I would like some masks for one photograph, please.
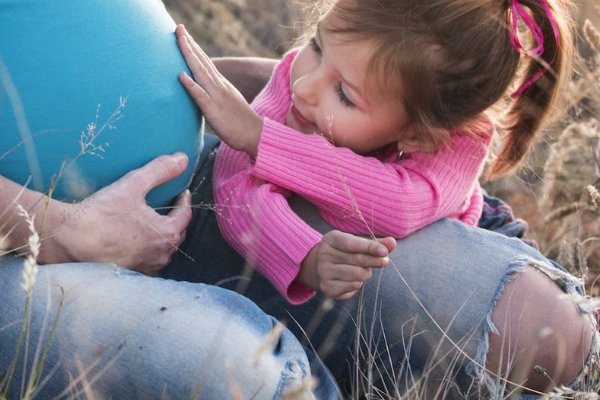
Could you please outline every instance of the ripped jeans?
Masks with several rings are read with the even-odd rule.
[[[43,389],[37,398],[128,398],[275,399],[313,374],[320,385],[315,389],[316,398],[331,399],[340,397],[326,370],[300,343],[316,352],[349,396],[376,395],[382,390],[393,395],[408,393],[418,398],[431,398],[431,389],[441,398],[480,397],[477,392],[488,387],[498,393],[484,368],[490,335],[494,328],[489,318],[505,283],[529,265],[553,277],[566,292],[576,294],[580,282],[519,239],[445,219],[435,223],[398,242],[388,267],[376,270],[360,294],[345,302],[335,302],[318,295],[303,305],[291,306],[222,239],[211,207],[196,207],[184,244],[162,275],[170,280],[143,276],[108,264],[67,264],[41,267],[30,306],[31,323],[12,377],[8,399],[18,399],[25,390],[29,376],[22,372],[36,369],[35,360],[44,360],[41,378]],[[27,304],[22,288],[22,259],[0,259],[0,382],[5,381],[11,370]],[[194,204],[212,205],[211,174],[217,143],[208,134],[198,173],[192,185]],[[580,377],[573,384],[574,388],[596,384],[597,350],[595,339]],[[294,210],[321,232],[329,229],[310,205],[293,199]],[[277,321],[266,314],[272,315],[288,327],[273,344],[269,335]],[[45,343],[52,332],[51,345],[44,356]],[[60,308],[60,316],[55,331],[52,324]],[[248,299],[216,286],[237,291]]]
[[[304,349],[293,335],[243,296],[214,286],[172,281],[147,276],[110,264],[84,263],[40,266],[29,304],[21,285],[23,278],[23,258],[5,257],[0,259],[0,396],[5,393],[9,400],[25,398],[28,384],[36,379],[35,369],[40,368],[34,399],[251,399],[278,399],[293,390],[309,399],[339,399],[337,386],[329,374],[316,360],[313,353]],[[319,383],[312,396],[308,379],[312,375]],[[27,332],[18,346],[25,316]]]
[[[581,282],[545,257],[534,247],[519,239],[527,228],[524,223],[513,218],[510,209],[488,198],[488,205],[480,222],[485,229],[468,227],[458,221],[445,219],[432,224],[399,241],[387,268],[375,269],[360,294],[347,301],[334,302],[318,294],[305,304],[293,306],[285,302],[268,281],[258,274],[217,235],[218,226],[211,207],[197,207],[187,233],[187,238],[203,238],[202,242],[186,240],[170,266],[161,272],[162,276],[178,280],[206,283],[232,289],[251,299],[266,312],[284,322],[306,346],[313,348],[329,368],[344,391],[355,398],[361,395],[375,395],[380,391],[393,394],[412,393],[416,390],[437,390],[440,398],[480,397],[479,392],[487,387],[497,393],[493,380],[483,367],[486,361],[489,336],[495,330],[490,318],[494,306],[506,283],[529,265],[548,274],[567,292],[577,295]],[[194,204],[212,205],[211,161],[217,151],[218,143],[211,135],[205,135],[205,154],[200,173],[192,184]],[[294,197],[291,202],[296,212],[314,227],[323,232],[331,229],[318,215],[313,206]],[[597,333],[587,363],[573,387],[589,386],[598,383],[588,381],[597,376],[589,370],[597,367]],[[582,309],[595,328],[595,322],[588,310]],[[431,393],[419,392],[422,398],[430,398]],[[504,234],[491,231],[504,227]]]

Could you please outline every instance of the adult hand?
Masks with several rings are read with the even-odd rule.
[[[166,215],[161,215],[146,204],[145,199],[147,193],[154,188],[178,176],[185,170],[188,160],[183,152],[168,156],[160,156],[141,168],[131,172],[112,184],[104,188],[79,204],[53,202],[50,207],[59,204],[62,209],[58,212],[49,213],[48,227],[52,227],[42,245],[41,262],[48,263],[79,261],[111,262],[140,272],[149,273],[166,266],[174,253],[185,238],[186,228],[191,219],[191,195],[187,190],[177,197],[173,210]]]
[[[304,261],[298,279],[303,284],[321,292],[325,295],[337,300],[346,300],[352,297],[372,275],[371,268],[383,268],[389,263],[388,254],[395,249],[396,241],[390,237],[382,238],[374,240],[360,237],[344,232],[334,230],[325,234],[320,243],[311,250]]]
[[[218,70],[211,60],[187,32],[183,26],[179,25],[176,30],[179,47],[192,74],[194,79],[190,78],[184,71],[178,76],[182,84],[197,103],[214,132],[218,136],[233,149],[246,152],[251,158],[256,158],[263,123],[262,119],[250,106],[244,97]]]

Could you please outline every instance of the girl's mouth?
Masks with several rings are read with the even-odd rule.
[[[316,129],[317,127],[316,125],[308,120],[300,113],[296,107],[292,104],[290,108],[290,111],[292,116],[299,126],[303,128]]]

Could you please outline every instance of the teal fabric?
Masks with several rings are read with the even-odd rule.
[[[57,182],[53,198],[70,202],[79,200],[116,180],[129,171],[143,165],[158,155],[184,151],[190,157],[190,164],[183,176],[152,191],[147,198],[149,204],[156,207],[164,206],[189,185],[202,145],[203,119],[197,107],[179,83],[177,76],[186,67],[177,47],[174,32],[175,24],[159,0],[0,0],[0,174],[16,182],[46,193],[62,168],[65,172]],[[80,143],[82,138],[89,144],[83,152]],[[92,131],[96,138],[90,141],[85,135]],[[96,125],[90,132],[90,124]],[[120,98],[126,99],[122,106]]]

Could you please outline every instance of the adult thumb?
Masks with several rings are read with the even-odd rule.
[[[156,187],[177,177],[183,173],[187,167],[188,161],[186,154],[178,152],[170,155],[162,155],[157,157],[142,167],[131,172],[126,175],[126,179],[131,179],[136,185],[141,192],[145,194]]]

